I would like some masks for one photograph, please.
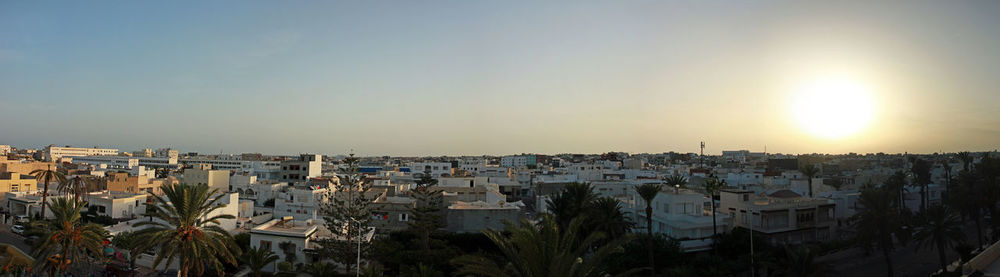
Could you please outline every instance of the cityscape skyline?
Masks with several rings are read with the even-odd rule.
[[[29,147],[60,145],[116,147],[124,150],[169,146],[191,152],[348,153],[397,156],[509,154],[514,153],[697,152],[700,140],[714,151],[741,149],[786,153],[921,153],[995,150],[1000,132],[1000,81],[991,74],[1000,71],[1000,10],[1000,3],[922,3],[903,6],[886,3],[806,3],[780,2],[726,4],[673,2],[581,3],[571,6],[548,3],[517,4],[503,3],[268,3],[173,5],[157,3],[118,3],[114,4],[0,2],[0,117],[25,119],[0,121],[0,143]],[[856,98],[841,98],[838,90],[801,101],[806,86],[832,78],[855,85],[824,87],[857,89]]]

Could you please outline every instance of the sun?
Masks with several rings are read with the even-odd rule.
[[[873,116],[873,106],[871,92],[863,83],[854,80],[841,78],[820,79],[808,83],[796,89],[792,109],[795,120],[806,131],[818,137],[829,139],[837,139],[855,134],[868,126]]]

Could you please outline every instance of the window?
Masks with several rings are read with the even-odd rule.
[[[408,214],[403,213],[399,215],[399,220],[402,221],[408,221]]]
[[[265,240],[261,240],[260,242],[260,246],[258,246],[262,249],[266,249],[270,250],[272,242],[270,241]]]

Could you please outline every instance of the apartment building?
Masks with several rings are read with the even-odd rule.
[[[446,176],[450,176],[454,174],[454,169],[451,163],[443,162],[415,162],[410,165],[410,171],[414,178],[418,178],[427,172],[430,172],[431,176],[436,177]]]
[[[32,191],[37,189],[37,180],[33,176],[12,172],[0,172],[0,194],[7,192],[19,192]]]
[[[749,229],[764,236],[773,243],[788,243],[793,244],[811,242],[821,242],[831,239],[836,231],[836,208],[834,202],[824,199],[803,197],[799,194],[789,190],[780,190],[770,194],[756,193],[744,190],[723,190],[720,194],[720,205],[719,212],[726,213],[732,218],[733,226]]]
[[[653,232],[665,234],[680,241],[682,247],[686,251],[700,251],[710,249],[713,242],[712,237],[716,229],[720,234],[728,231],[731,225],[730,216],[720,211],[716,213],[714,230],[713,226],[712,207],[713,201],[705,195],[691,190],[678,188],[666,188],[659,193],[650,204],[653,208],[652,219]],[[630,214],[637,224],[636,228],[644,229],[647,221],[645,212],[646,204],[634,190],[630,190],[633,195],[626,200],[626,206],[630,208]]]
[[[183,182],[189,184],[204,184],[213,189],[217,189],[221,192],[229,192],[229,184],[230,172],[227,170],[214,170],[211,165],[202,164],[195,168],[185,169],[183,173]]]
[[[308,180],[308,179],[322,176],[322,155],[314,154],[301,154],[298,159],[282,161],[280,163],[280,181],[285,182],[299,182]]]
[[[119,154],[118,149],[102,148],[96,148],[98,147],[91,148],[65,147],[59,147],[50,145],[43,150],[43,158],[47,161],[56,161],[65,156],[115,156]]]
[[[448,206],[446,219],[447,223],[446,231],[461,233],[475,233],[490,228],[497,230],[502,230],[504,226],[503,221],[517,222],[522,208],[514,203],[489,203],[480,201],[472,202],[465,202],[459,201],[453,203]]]
[[[8,160],[6,156],[0,156],[0,172],[18,173],[26,175],[30,174],[33,170],[42,170],[46,169],[55,168],[55,164],[51,162],[44,162],[28,160]]]

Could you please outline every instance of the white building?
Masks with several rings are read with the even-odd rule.
[[[12,147],[9,145],[0,145],[0,155],[6,155],[12,152]]]
[[[415,162],[410,165],[411,174],[415,177],[413,178],[418,178],[424,174],[424,173],[429,171],[433,177],[450,176],[455,173],[451,163],[441,162]]]
[[[88,202],[89,209],[96,209],[97,214],[111,217],[116,219],[120,219],[141,217],[145,212],[148,194],[144,193],[139,194],[135,193],[108,191],[89,193],[84,199]]]
[[[488,203],[479,201],[475,202],[463,202],[459,201],[448,206],[446,219],[447,223],[446,230],[459,233],[470,233],[479,232],[488,228],[499,230],[503,230],[503,221],[518,222],[520,211],[520,206],[514,203]]]
[[[687,251],[700,251],[710,249],[712,244],[712,237],[714,233],[712,211],[713,201],[705,195],[687,189],[669,188],[660,192],[652,201],[653,212],[652,214],[653,232],[665,234],[680,241],[682,247]],[[630,214],[636,223],[636,228],[645,230],[646,220],[646,202],[632,189],[633,194],[631,202],[626,204],[631,208]],[[715,219],[715,225],[718,233],[726,233],[730,228],[730,217],[718,209]]]
[[[64,147],[48,146],[43,151],[43,158],[47,161],[56,161],[65,156],[114,156],[119,154],[118,149],[90,148]]]
[[[291,216],[298,220],[307,220],[311,219],[315,220],[321,217],[319,214],[322,204],[330,190],[329,188],[303,187],[288,187],[275,198],[274,217],[277,218]]]

